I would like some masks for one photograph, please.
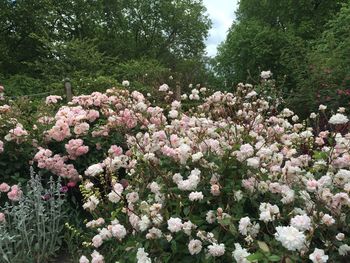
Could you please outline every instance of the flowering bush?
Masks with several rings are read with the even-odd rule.
[[[97,130],[91,132],[98,136],[111,136],[114,130],[124,128],[127,145],[120,147],[113,145],[106,151],[105,157],[85,167],[80,189],[84,197],[83,208],[94,217],[86,223],[86,229],[82,237],[84,253],[79,262],[171,262],[175,261],[188,262],[233,262],[271,262],[309,260],[313,262],[341,261],[350,251],[348,226],[350,179],[350,137],[345,113],[332,115],[328,130],[318,131],[311,127],[318,118],[311,119],[310,126],[298,122],[298,118],[289,108],[276,112],[276,107],[255,92],[252,86],[240,84],[235,93],[215,92],[189,114],[181,111],[181,103],[173,102],[168,110],[151,106],[139,93],[125,94],[115,102],[111,92],[107,92],[104,100],[110,102],[107,121]],[[75,98],[80,105],[87,105],[84,98]],[[66,140],[72,136],[63,131]],[[79,124],[73,120],[72,127]]]
[[[70,104],[59,108],[54,117],[49,115],[40,117],[39,122],[46,125],[33,160],[38,167],[64,178],[72,185],[78,183],[83,197],[83,207],[89,215],[85,224],[86,229],[78,230],[82,252],[80,262],[192,262],[289,262],[310,260],[314,262],[341,262],[350,251],[349,239],[350,145],[349,122],[345,108],[340,108],[338,113],[328,116],[329,124],[320,127],[319,120],[327,115],[323,106],[305,122],[299,122],[298,116],[288,109],[277,110],[280,103],[263,96],[250,85],[239,84],[235,93],[216,92],[207,97],[202,97],[203,89],[192,89],[191,94],[182,97],[201,104],[185,112],[181,101],[172,101],[163,108],[151,104],[141,93],[115,89],[74,97]],[[165,84],[159,89],[170,101],[169,86]],[[269,85],[270,71],[262,75],[264,86]],[[14,140],[22,140],[22,136],[15,136]]]
[[[49,109],[43,110],[42,111],[38,105],[34,105],[27,100],[23,99],[19,99],[15,101],[4,101],[4,104],[0,106],[0,159],[1,181],[9,183],[25,183],[28,179],[30,163],[36,151],[35,145],[40,141],[41,135],[44,129],[43,125],[35,121],[38,112],[44,113],[49,111]]]

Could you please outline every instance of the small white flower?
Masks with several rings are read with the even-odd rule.
[[[340,113],[345,113],[346,109],[345,107],[339,107],[337,111]]]
[[[247,166],[255,168],[258,168],[260,164],[260,161],[258,157],[251,157],[253,158],[248,158],[247,161]]]
[[[113,203],[117,203],[119,202],[121,198],[120,195],[119,195],[115,192],[113,191],[109,193],[108,196],[109,201]]]
[[[150,263],[152,262],[150,258],[148,256],[149,254],[145,252],[144,248],[139,248],[136,255],[137,259],[137,263]]]
[[[306,215],[297,215],[291,219],[291,226],[295,227],[296,228],[301,231],[311,230],[311,218]]]
[[[319,104],[319,110],[322,111],[326,110],[327,108],[327,106],[321,104],[320,106]]]
[[[179,113],[177,110],[173,109],[174,110],[169,111],[169,118],[170,118],[174,119],[178,117]]]
[[[232,254],[237,263],[249,263],[250,261],[245,258],[251,254],[246,250],[248,249],[243,249],[239,243],[235,243],[235,249]]]
[[[276,231],[275,236],[276,240],[281,242],[283,246],[289,250],[293,251],[297,250],[301,250],[304,246],[306,239],[305,235],[294,227],[290,226],[284,227],[285,226],[281,227],[276,227]]]
[[[240,219],[239,224],[239,232],[243,235],[247,235],[248,231],[248,227],[250,227],[252,225],[249,217],[244,217]]]
[[[207,212],[206,217],[206,221],[210,224],[214,223],[216,219],[216,216],[213,210],[211,210]]]
[[[94,177],[95,176],[99,174],[103,173],[104,170],[101,164],[99,163],[97,164],[96,164],[89,166],[87,170],[85,171],[85,175],[88,176]]]
[[[143,215],[141,218],[141,220],[139,222],[139,227],[142,232],[149,228],[149,227],[151,223],[151,222],[148,216],[147,215]]]
[[[240,201],[243,197],[243,192],[240,190],[236,191],[234,193],[234,198],[236,201]]]
[[[159,91],[165,92],[169,90],[169,86],[166,84],[164,84],[159,87]]]
[[[189,195],[189,200],[192,201],[198,201],[203,199],[204,197],[202,192],[191,192]]]
[[[339,233],[336,235],[336,239],[339,241],[343,241],[345,237],[344,233]]]
[[[202,152],[198,152],[192,155],[192,161],[195,162],[199,160],[203,157],[203,153]]]
[[[314,263],[323,263],[327,262],[329,257],[326,254],[325,256],[324,250],[316,248],[315,249],[313,253],[309,255],[309,259]]]
[[[149,187],[151,191],[151,192],[155,193],[159,193],[160,189],[161,189],[158,183],[153,181],[149,186]]]
[[[95,235],[92,240],[92,242],[95,248],[97,248],[101,246],[103,242],[102,237],[99,235]]]
[[[313,112],[310,114],[310,118],[313,119],[315,119],[317,116],[317,114]]]
[[[91,190],[94,185],[92,182],[88,182],[84,184],[84,188],[87,190]]]
[[[126,235],[127,234],[126,230],[124,226],[120,224],[116,224],[111,227],[111,229],[112,235],[118,239],[118,240],[122,240]]]
[[[98,251],[94,250],[92,254],[91,253],[92,259],[91,263],[102,263],[104,262],[104,258]]]
[[[267,79],[271,77],[272,75],[271,71],[269,70],[267,71],[262,71],[260,75],[261,78],[263,79]]]
[[[260,213],[259,220],[261,220],[265,222],[265,223],[267,222],[274,221],[279,214],[279,209],[277,205],[272,205],[269,203],[261,203],[259,207]]]
[[[168,230],[171,232],[176,233],[174,232],[179,232],[182,228],[183,224],[181,219],[179,218],[171,218],[167,221],[168,225]]]
[[[149,229],[148,233],[146,235],[146,239],[156,239],[161,237],[162,235],[162,231],[159,229],[154,227],[150,229]]]
[[[348,117],[340,113],[338,113],[334,115],[330,118],[329,123],[335,125],[341,124],[345,124],[349,121]]]
[[[188,249],[191,255],[194,255],[200,253],[202,249],[202,242],[199,240],[193,239],[189,242],[188,247]]]
[[[321,222],[327,225],[328,226],[333,225],[335,222],[334,218],[330,215],[328,214],[324,214],[324,215],[321,220]]]
[[[214,257],[219,257],[223,255],[224,255],[225,251],[225,245],[223,243],[219,244],[215,243],[213,244],[208,246],[208,250],[209,254],[213,256]]]
[[[122,84],[124,87],[129,87],[130,86],[130,82],[128,80],[124,80],[123,79]]]
[[[89,263],[90,262],[86,256],[82,255],[79,260],[79,263]]]
[[[99,203],[99,202],[98,198],[94,195],[93,195],[89,197],[86,203],[83,204],[83,208],[86,209],[90,210],[91,211],[95,210],[97,206]]]

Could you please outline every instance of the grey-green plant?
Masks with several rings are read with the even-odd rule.
[[[41,263],[50,261],[55,255],[61,246],[63,235],[62,231],[66,215],[64,209],[65,200],[64,195],[61,191],[62,188],[60,180],[49,179],[48,183],[42,183],[42,178],[31,169],[31,179],[27,182],[23,197],[17,202],[7,202],[0,207],[0,211],[6,214],[6,222],[0,224],[0,262],[9,263],[35,263]]]

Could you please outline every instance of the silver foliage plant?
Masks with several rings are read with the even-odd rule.
[[[36,175],[32,167],[31,170],[31,178],[28,182],[22,198],[17,202],[7,202],[0,206],[0,211],[6,214],[6,222],[0,224],[0,262],[8,263],[35,262],[40,263],[49,261],[59,249],[63,239],[62,231],[66,215],[64,211],[65,200],[64,195],[61,191],[61,185],[60,180],[56,181],[52,178],[46,184],[42,184],[40,175]]]

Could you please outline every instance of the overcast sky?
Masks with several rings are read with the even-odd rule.
[[[217,46],[223,41],[224,41],[228,30],[232,23],[235,17],[234,13],[238,5],[238,0],[205,0],[203,1],[212,22],[212,27],[209,32],[209,36],[206,42],[207,45],[206,50],[209,56],[215,56],[217,51]]]

